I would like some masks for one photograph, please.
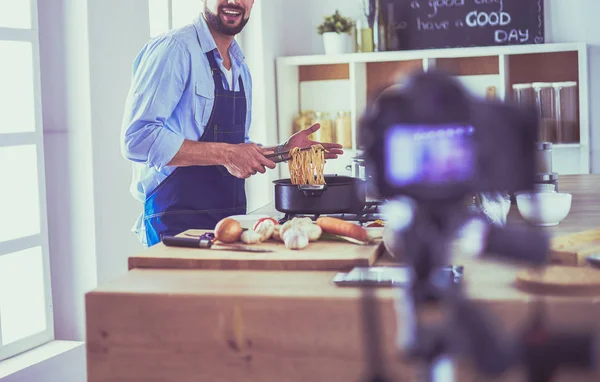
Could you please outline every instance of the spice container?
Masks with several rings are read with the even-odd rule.
[[[356,34],[356,52],[373,52],[374,48],[373,37],[373,30],[366,15],[362,14],[360,18],[357,21],[355,26]]]
[[[533,83],[532,86],[535,93],[537,109],[540,120],[540,133],[539,140],[543,142],[556,142],[557,135],[556,130],[555,103],[554,91],[552,83]]]
[[[339,144],[343,146],[343,148],[352,148],[352,135],[351,116],[351,112],[339,112],[336,119],[335,124],[335,130],[334,139],[335,143]]]
[[[558,173],[550,173],[536,174],[534,184],[538,185],[541,184],[547,184],[554,185],[556,193],[557,192],[559,192],[558,181],[559,177]]]
[[[555,99],[555,118],[557,133],[557,142],[562,143],[575,143],[579,142],[579,127],[577,115],[577,82],[559,82],[553,84]]]
[[[306,129],[313,125],[316,117],[314,112],[312,111],[302,111],[300,115],[295,118],[293,128],[293,133],[295,133]]]
[[[536,144],[536,172],[538,173],[545,174],[552,173],[552,169],[553,165],[552,160],[552,152],[553,144],[549,142],[542,142]]]
[[[513,88],[513,101],[519,105],[526,106],[532,106],[536,104],[536,99],[534,90],[532,84],[528,83],[521,84],[514,84],[512,88]]]
[[[315,117],[314,124],[320,124],[320,129],[314,133],[308,138],[318,142],[329,143],[333,142],[333,125],[329,112],[316,112]]]

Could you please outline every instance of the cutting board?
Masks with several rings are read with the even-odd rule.
[[[252,245],[252,248],[270,249],[274,252],[266,253],[255,253],[235,252],[223,250],[180,248],[166,247],[162,243],[152,247],[140,254],[129,258],[129,269],[139,268],[162,269],[208,269],[231,270],[297,270],[346,271],[358,266],[372,266],[385,250],[381,240],[377,238],[372,245],[360,245],[337,241],[326,241],[322,240],[310,243],[308,247],[301,250],[288,250],[283,243],[273,241]],[[178,236],[194,235],[198,236],[206,231],[190,230]]]
[[[595,229],[582,232],[555,237],[551,241],[551,259],[553,263],[564,265],[577,266],[587,266],[587,257],[600,252],[600,229]]]
[[[518,273],[516,281],[517,287],[521,290],[534,293],[568,295],[578,296],[583,295],[600,295],[600,269],[566,266],[548,266],[541,270],[525,270]]]

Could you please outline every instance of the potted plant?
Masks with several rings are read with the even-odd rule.
[[[349,18],[343,17],[337,9],[334,14],[329,16],[325,16],[323,23],[318,26],[317,30],[319,34],[323,36],[324,47],[326,54],[339,54],[348,53],[350,50],[351,41],[350,37],[353,27],[353,20]]]

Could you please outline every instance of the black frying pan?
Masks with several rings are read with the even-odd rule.
[[[366,202],[366,182],[358,178],[332,175],[334,176],[325,176],[326,186],[303,186],[293,185],[290,179],[285,179],[274,181],[275,187],[275,207],[277,211],[289,214],[324,214],[347,213],[359,213],[364,209]]]

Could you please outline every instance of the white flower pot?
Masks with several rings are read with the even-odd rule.
[[[339,34],[335,32],[322,33],[325,51],[326,54],[342,54],[350,52],[350,36],[347,34]]]

